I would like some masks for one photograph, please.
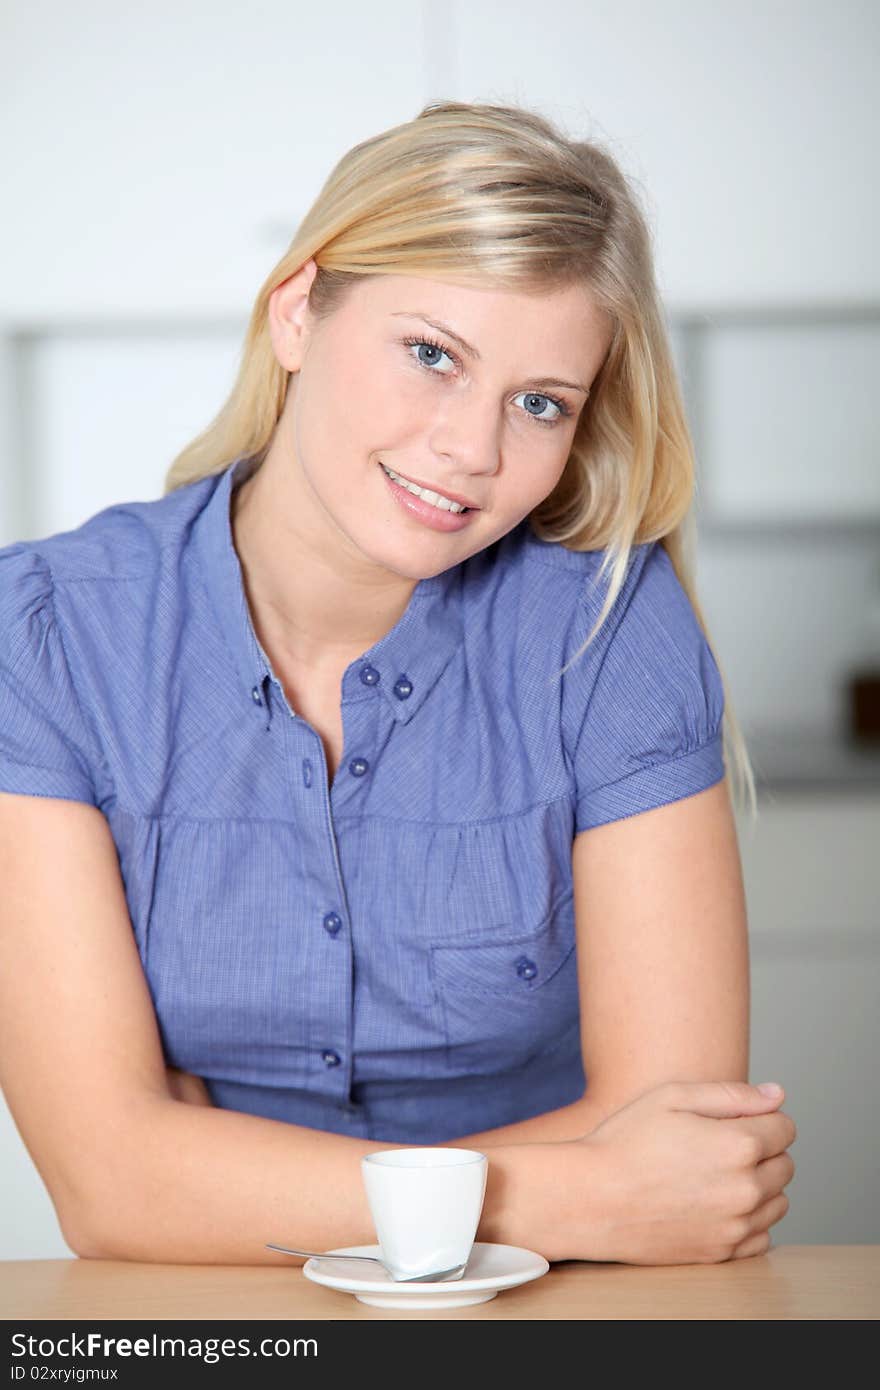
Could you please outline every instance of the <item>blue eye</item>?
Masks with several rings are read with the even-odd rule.
[[[532,403],[542,402],[551,404],[558,413],[550,418],[545,418],[529,409],[524,410],[530,419],[541,425],[553,426],[572,413],[569,407],[563,400],[542,393],[532,392],[519,393]],[[405,346],[418,349],[426,348],[432,353],[447,357],[457,367],[461,366],[460,359],[451,351],[433,339],[425,337],[409,337],[402,340]],[[413,359],[419,366],[437,375],[451,375],[450,371],[436,371],[437,360],[427,362],[417,353]]]
[[[408,347],[427,348],[433,353],[447,356],[456,365],[460,365],[459,359],[435,341],[429,339],[411,338],[405,338],[404,342]],[[436,361],[426,361],[417,353],[414,359],[418,364],[431,370],[436,366]],[[439,374],[450,374],[445,371]]]
[[[554,406],[558,413],[554,416],[544,419],[540,415],[526,408],[526,412],[539,423],[545,423],[552,424],[568,413],[563,403],[541,393],[520,393],[527,402],[537,403],[539,411],[546,408],[548,404]]]

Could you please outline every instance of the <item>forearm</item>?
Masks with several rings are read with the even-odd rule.
[[[609,1113],[608,1107],[599,1105],[595,1098],[585,1094],[579,1100],[564,1107],[521,1121],[453,1139],[447,1142],[449,1147],[495,1147],[502,1144],[516,1144],[528,1142],[554,1142],[580,1138],[592,1131]],[[204,1083],[200,1078],[170,1067],[167,1071],[170,1092],[175,1098],[192,1104],[211,1105],[210,1095]]]
[[[338,1246],[376,1243],[360,1169],[361,1157],[377,1150],[414,1146],[367,1141],[203,1105],[156,1097],[137,1106],[126,1123],[118,1122],[102,1153],[88,1205],[63,1224],[69,1244],[83,1257],[157,1262],[292,1265],[297,1260],[264,1249],[266,1241],[320,1251]],[[529,1220],[534,1167],[519,1176],[520,1149],[493,1147],[483,1211],[476,1239],[520,1245]]]
[[[266,1241],[318,1250],[338,1245],[371,1243],[376,1240],[360,1172],[360,1159],[367,1153],[400,1145],[375,1143],[202,1104],[187,1103],[168,1097],[152,1097],[134,1106],[126,1123],[118,1122],[115,1142],[102,1151],[87,1209],[76,1213],[68,1240],[85,1257],[185,1263],[290,1264],[292,1260],[264,1249]]]
[[[536,1251],[550,1261],[570,1259],[602,1261],[615,1260],[613,1234],[609,1214],[620,1193],[613,1174],[608,1171],[604,1155],[589,1142],[570,1141],[529,1142],[488,1147],[490,1184],[495,1174],[494,1203],[484,1214],[478,1233],[479,1240],[517,1246]]]
[[[586,1094],[577,1101],[561,1108],[544,1113],[526,1120],[450,1140],[448,1147],[492,1148],[496,1146],[530,1143],[551,1143],[581,1138],[597,1127],[608,1114],[608,1110]]]

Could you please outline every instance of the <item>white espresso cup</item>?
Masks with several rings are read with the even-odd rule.
[[[364,1184],[383,1260],[394,1279],[401,1280],[466,1264],[474,1243],[483,1205],[488,1169],[487,1155],[468,1149],[437,1147],[392,1149],[368,1154],[360,1160]]]

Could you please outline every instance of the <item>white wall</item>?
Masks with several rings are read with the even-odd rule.
[[[526,2],[334,4],[330,25],[281,0],[241,9],[160,0],[139,14],[104,0],[13,0],[0,47],[0,147],[5,195],[0,240],[0,544],[69,527],[117,499],[157,496],[171,456],[211,418],[227,391],[253,298],[339,155],[438,98],[521,102],[544,111],[571,133],[604,140],[642,190],[654,230],[658,274],[668,308],[721,330],[725,311],[795,308],[841,312],[879,304],[876,81],[880,10],[864,0],[715,0],[568,0],[538,14]],[[802,332],[761,372],[787,374],[755,416],[756,388],[739,380],[768,348],[768,337],[711,340],[706,360],[721,388],[700,397],[715,412],[698,423],[705,494],[727,516],[859,513],[862,528],[756,542],[748,532],[700,540],[700,577],[706,609],[745,730],[805,728],[826,737],[840,725],[842,680],[862,650],[865,616],[879,585],[877,417],[865,396],[877,350],[877,319],[870,319],[854,354],[869,379],[861,389],[842,357]],[[771,800],[757,836],[741,831],[753,941],[753,1078],[784,1081],[800,1131],[791,1213],[774,1230],[775,1241],[880,1241],[876,1082],[878,951],[878,795],[868,789]],[[51,1205],[7,1111],[0,1105],[0,1258],[66,1254]],[[786,422],[803,410],[795,445]],[[780,425],[768,458],[768,423]],[[809,390],[797,382],[819,362]],[[750,434],[766,446],[747,455]]]
[[[240,315],[339,155],[357,141],[414,115],[421,104],[437,97],[533,103],[577,132],[605,138],[653,207],[660,281],[671,305],[877,299],[880,295],[875,177],[878,8],[867,0],[570,0],[537,14],[529,0],[449,0],[441,7],[390,0],[368,7],[355,0],[334,4],[329,26],[284,0],[267,0],[244,11],[199,0],[159,0],[139,13],[106,0],[16,0],[8,6],[0,68],[5,211],[0,226],[0,313],[11,320],[198,313]]]

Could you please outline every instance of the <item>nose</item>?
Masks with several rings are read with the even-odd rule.
[[[459,395],[454,403],[445,403],[429,434],[429,443],[433,453],[451,460],[451,471],[474,476],[493,475],[500,467],[502,417],[497,405],[475,392],[469,396],[466,392]]]

